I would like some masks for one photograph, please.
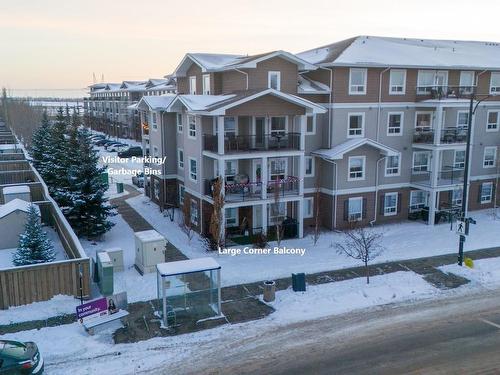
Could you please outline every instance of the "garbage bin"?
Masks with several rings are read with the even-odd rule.
[[[276,286],[275,281],[270,281],[270,280],[264,282],[264,289],[263,298],[265,302],[271,302],[275,300],[275,296]]]
[[[117,193],[123,193],[124,189],[124,186],[122,182],[118,182],[117,181],[116,186]]]
[[[292,273],[292,288],[294,292],[302,291],[306,291],[305,273],[298,273],[296,274]]]
[[[107,170],[106,172],[102,172],[100,176],[101,179],[106,185],[107,188],[109,185],[109,178]]]

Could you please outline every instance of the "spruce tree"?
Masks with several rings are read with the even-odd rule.
[[[47,161],[48,154],[47,154],[50,141],[50,122],[46,111],[44,111],[42,119],[41,126],[36,129],[33,134],[30,148],[29,152],[33,162],[33,164],[43,178],[45,174],[45,168]]]
[[[13,257],[13,262],[15,266],[19,266],[49,262],[55,260],[55,252],[51,242],[47,235],[43,230],[39,218],[39,214],[37,209],[32,203],[29,207],[28,215],[24,233],[20,235],[18,248]]]
[[[78,163],[74,165],[69,172],[69,176],[70,186],[68,192],[71,203],[62,210],[76,233],[80,236],[84,236],[90,239],[98,238],[109,230],[114,224],[108,220],[108,217],[115,215],[114,208],[109,204],[108,200],[104,195],[107,189],[107,184],[102,180],[101,175],[106,168],[98,166],[99,156],[91,144],[89,132],[85,129],[79,131]]]

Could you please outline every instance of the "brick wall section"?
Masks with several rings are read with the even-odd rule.
[[[496,181],[497,180],[493,179],[486,180],[476,181],[471,182],[469,196],[468,209],[472,211],[477,210],[485,209],[494,207],[494,199],[489,203],[480,203],[479,198],[480,191],[482,183],[489,182],[493,182],[493,193],[496,194],[497,202],[500,202],[500,194],[499,189],[496,188]]]
[[[191,215],[191,200],[193,200],[197,202],[198,206],[198,223],[196,226],[192,226],[193,230],[199,233],[201,232],[201,228],[200,226],[202,217],[201,215],[202,213],[201,208],[200,199],[192,195],[185,191],[184,196],[184,204],[187,204],[187,211],[186,211],[188,215]]]

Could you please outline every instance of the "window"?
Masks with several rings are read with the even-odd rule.
[[[457,188],[459,189],[454,189],[452,192],[452,205],[456,206],[460,206],[462,203],[463,193],[463,189],[461,188]]]
[[[486,131],[498,131],[499,125],[499,111],[488,111],[487,118],[487,126]]]
[[[313,218],[314,216],[314,197],[307,197],[309,198],[304,198],[304,218]]]
[[[358,180],[364,180],[365,160],[366,160],[365,156],[351,156],[353,157],[349,157],[348,161],[349,167],[349,172],[348,179],[349,181]]]
[[[363,212],[363,199],[362,197],[358,197],[356,198],[349,198],[348,201],[348,221],[352,222],[354,221],[358,221],[362,220]]]
[[[154,157],[158,157],[159,155],[159,150],[157,146],[154,146],[153,149],[153,155]]]
[[[184,132],[183,131],[182,115],[181,113],[177,113],[177,117],[176,115],[177,121],[177,131],[180,133]]]
[[[355,137],[363,137],[364,135],[364,114],[360,113],[349,113],[348,116],[348,137],[352,138]]]
[[[306,156],[305,159],[305,177],[314,177],[315,171],[315,161],[314,157],[308,156]]]
[[[463,169],[465,166],[465,154],[466,154],[465,150],[455,150],[454,157],[454,163],[453,165],[455,169]]]
[[[202,78],[202,86],[203,84],[202,91],[203,95],[210,95],[210,75],[208,74],[204,74]]]
[[[224,173],[226,182],[233,183],[236,175],[238,174],[238,161],[236,160],[229,160],[225,161],[225,169]],[[218,174],[219,173],[215,174],[218,175]]]
[[[493,72],[491,73],[490,82],[490,94],[496,94],[500,93],[500,72]]]
[[[385,175],[386,177],[395,176],[399,176],[400,174],[400,155],[396,155],[398,156],[390,156],[386,157],[385,164]]]
[[[469,112],[467,111],[458,111],[457,114],[457,128],[463,129],[467,129],[468,127],[469,116]]]
[[[472,93],[473,88],[474,84],[474,72],[472,71],[461,71],[460,76],[460,82],[459,84],[460,88],[460,92],[463,94],[468,94]]]
[[[191,225],[197,226],[198,224],[198,204],[196,200],[191,199],[190,212]]]
[[[285,158],[274,158],[269,160],[269,181],[277,180],[281,180],[285,179],[286,175],[287,165],[287,159]]]
[[[306,133],[307,134],[315,134],[316,132],[316,115],[309,115],[311,116],[307,116]]]
[[[413,153],[413,172],[424,172],[428,171],[429,167],[429,153],[426,151],[418,151]]]
[[[184,200],[185,186],[183,185],[179,185],[179,204],[182,205],[184,204]]]
[[[384,196],[384,216],[392,216],[397,214],[398,198],[398,194],[397,192],[393,192],[391,193],[386,193]]]
[[[401,70],[391,69],[390,72],[390,83],[389,94],[396,95],[401,95],[405,94],[406,71],[407,70]]]
[[[278,203],[273,203],[269,204],[268,209],[268,213],[269,223],[270,225],[274,225],[283,221],[286,216],[287,211],[287,207],[285,202],[280,202]]]
[[[281,72],[277,71],[269,71],[268,74],[268,87],[276,90],[280,90],[281,80]]]
[[[448,81],[448,72],[446,71],[422,70],[418,72],[417,85],[417,94],[428,94],[432,92],[432,90],[443,89],[447,87]]]
[[[225,211],[225,223],[226,227],[235,227],[239,225],[238,218],[238,209],[236,208],[226,208]]]
[[[366,69],[352,68],[351,67],[349,77],[349,95],[362,95],[366,94],[367,71]]]
[[[178,166],[180,169],[184,169],[184,156],[183,149],[178,148]]]
[[[426,206],[427,206],[427,198],[428,196],[426,192],[421,190],[415,190],[410,192],[410,212],[413,212],[418,211]]]
[[[403,113],[399,112],[397,113],[388,113],[387,135],[390,136],[402,135],[402,131]]]
[[[192,181],[196,182],[197,180],[197,163],[196,159],[190,158],[189,161],[190,172],[189,176]]]
[[[416,118],[415,127],[417,132],[428,131],[432,130],[432,113],[430,112],[416,112]]]
[[[225,137],[235,137],[237,133],[236,132],[236,117],[224,117],[224,133]]]
[[[480,193],[480,204],[489,203],[492,201],[493,191],[493,182],[486,182],[481,184]]]
[[[270,135],[275,136],[279,135],[284,136],[286,133],[286,117],[271,117],[270,130]]]
[[[189,138],[195,139],[196,137],[196,117],[191,115],[188,115],[188,134]]]
[[[486,168],[491,168],[495,167],[496,163],[496,156],[497,150],[496,146],[492,146],[488,147],[485,147],[484,152],[483,163],[483,167]]]
[[[189,79],[189,92],[191,95],[195,95],[196,93],[196,76],[190,76]]]

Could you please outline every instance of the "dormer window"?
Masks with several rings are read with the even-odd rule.
[[[276,90],[280,90],[281,82],[281,72],[277,71],[269,71],[268,74],[268,87]]]
[[[189,93],[192,95],[196,95],[196,76],[190,76],[189,79]]]

